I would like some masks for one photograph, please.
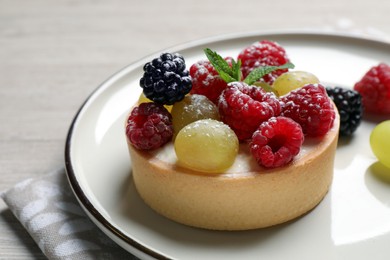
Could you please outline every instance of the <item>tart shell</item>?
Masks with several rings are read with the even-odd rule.
[[[267,227],[283,223],[296,218],[306,213],[318,205],[327,193],[332,181],[333,175],[334,159],[337,145],[339,128],[339,117],[337,113],[332,129],[308,152],[286,166],[273,169],[264,169],[257,171],[233,174],[207,174],[201,173],[162,161],[149,152],[137,150],[127,141],[132,164],[132,174],[136,189],[145,203],[160,214],[172,220],[190,226],[215,230],[247,230]]]

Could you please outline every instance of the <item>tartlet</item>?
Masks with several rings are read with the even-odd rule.
[[[164,53],[144,65],[144,73],[140,81],[144,96],[153,101],[136,105],[127,118],[125,128],[132,165],[134,185],[142,199],[155,211],[172,220],[190,226],[215,230],[244,230],[268,227],[286,222],[302,215],[314,208],[324,197],[332,183],[334,158],[339,134],[340,122],[336,107],[317,78],[304,71],[299,74],[289,73],[288,69],[294,68],[282,46],[272,41],[264,40],[250,45],[239,54],[237,63],[232,57],[223,57],[210,49],[203,49],[209,61],[197,61],[187,72],[184,58],[179,54]],[[171,113],[162,105],[173,105]]]
[[[171,144],[167,144],[163,147],[153,151],[143,151],[137,149],[127,140],[132,166],[132,174],[136,189],[145,203],[160,214],[172,220],[190,226],[215,230],[247,230],[267,227],[283,223],[303,215],[315,207],[324,198],[332,182],[334,161],[339,132],[339,116],[336,111],[336,117],[332,128],[323,136],[319,138],[306,138],[300,154],[290,163],[286,166],[270,169],[264,168],[257,165],[254,159],[250,159],[246,143],[240,144],[241,148],[232,168],[221,174],[207,174],[195,171],[179,166],[175,161],[174,151]]]

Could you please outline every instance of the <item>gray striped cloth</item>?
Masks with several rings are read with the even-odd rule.
[[[64,169],[60,169],[49,174],[39,179],[28,179],[16,185],[12,188],[0,195],[16,217],[26,229],[45,255],[50,259],[138,259],[117,245],[110,239],[89,219],[81,208],[72,192],[67,180]]]

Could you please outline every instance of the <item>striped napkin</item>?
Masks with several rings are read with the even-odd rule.
[[[117,245],[100,230],[87,216],[81,208],[76,199],[68,183],[64,168],[60,169],[38,179],[28,179],[18,184],[1,194],[2,198],[16,217],[26,229],[45,255],[50,259],[138,259]]]

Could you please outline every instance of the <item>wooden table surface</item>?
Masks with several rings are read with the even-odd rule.
[[[0,192],[25,179],[37,177],[63,166],[64,142],[70,122],[83,101],[102,81],[128,64],[149,54],[174,45],[210,36],[242,32],[307,29],[318,31],[345,31],[388,40],[390,36],[390,1],[386,0],[333,0],[311,1],[305,0],[285,1],[281,0],[267,1],[246,0],[236,1],[169,0],[163,1],[153,0],[145,1],[115,0],[111,1],[95,0],[60,0],[56,1],[42,0],[0,0],[0,188]],[[35,243],[0,199],[0,259],[40,259],[45,258]]]

